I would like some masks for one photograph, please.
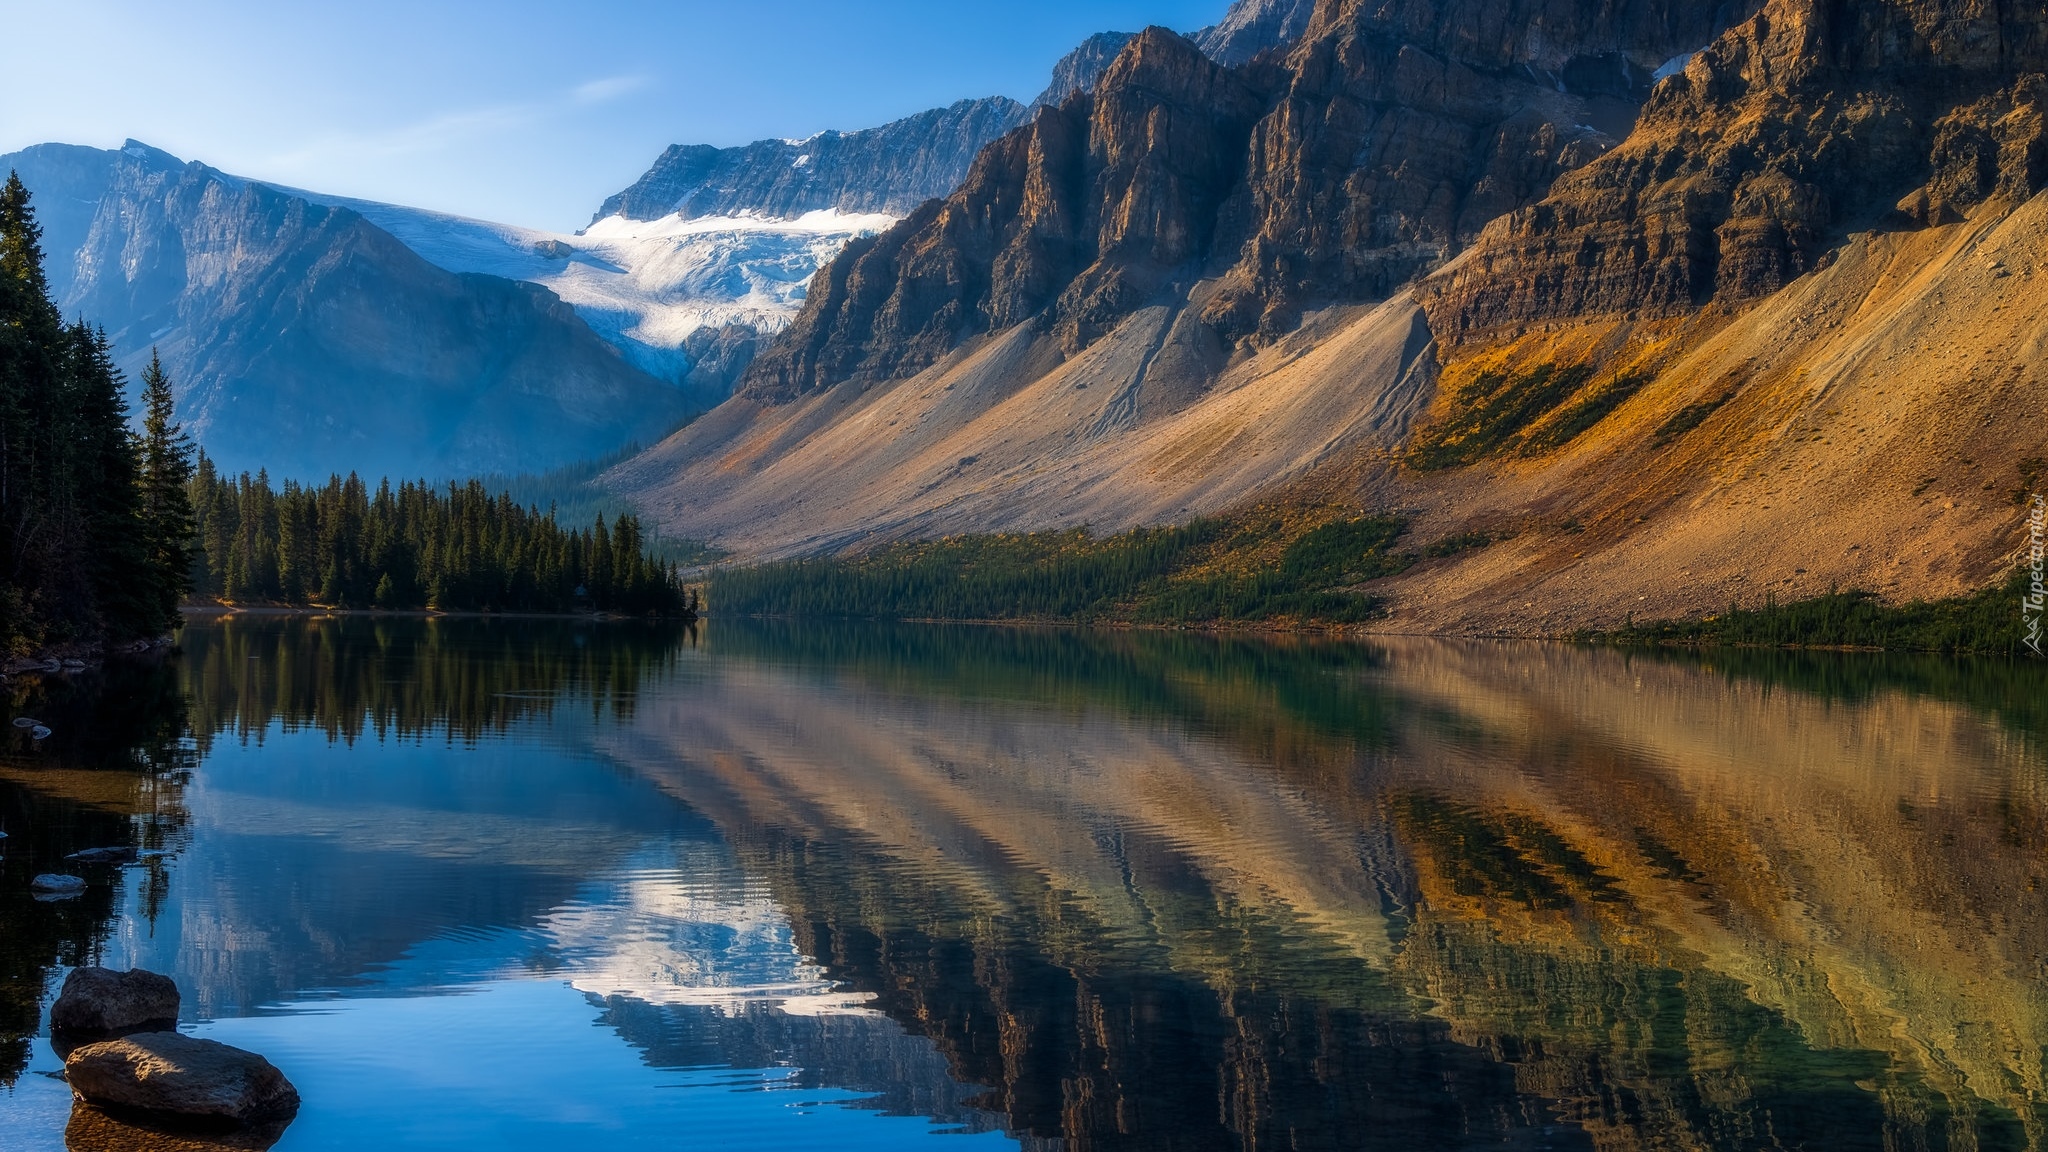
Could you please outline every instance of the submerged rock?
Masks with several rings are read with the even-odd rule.
[[[296,1114],[301,1098],[284,1075],[260,1055],[216,1042],[164,1030],[86,1045],[71,1052],[66,1060],[66,1076],[77,1098],[99,1107],[194,1122],[256,1125],[288,1119]]]
[[[143,970],[120,972],[95,966],[74,969],[67,977],[49,1016],[53,1045],[62,1056],[83,1045],[138,1033],[174,1030],[181,1000],[175,983],[166,976]]]
[[[17,717],[12,722],[14,727],[18,729],[30,729],[39,726],[40,722],[30,717]]]
[[[138,853],[134,847],[103,847],[82,850],[63,857],[66,862],[82,864],[117,864],[133,862],[137,859]]]
[[[31,888],[33,892],[45,895],[76,895],[83,892],[87,886],[86,882],[78,877],[62,874],[39,874],[32,879]]]
[[[88,1103],[75,1103],[64,1134],[66,1152],[263,1152],[281,1140],[289,1121],[275,1121],[260,1125],[196,1131],[189,1125],[154,1123],[149,1118],[133,1114],[111,1115]]]

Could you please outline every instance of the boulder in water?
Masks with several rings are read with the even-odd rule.
[[[257,1125],[287,1119],[296,1114],[301,1099],[285,1076],[262,1056],[213,1041],[162,1030],[91,1044],[72,1051],[66,1059],[65,1075],[77,1098],[95,1106],[202,1124]]]
[[[53,1045],[61,1056],[81,1045],[139,1033],[175,1029],[181,996],[171,978],[144,970],[121,972],[99,967],[81,967],[70,972],[49,1015]]]
[[[39,874],[32,878],[31,888],[34,893],[44,896],[74,896],[83,892],[87,886],[86,882],[81,878],[64,874]]]
[[[30,729],[40,726],[40,722],[30,717],[17,717],[12,722],[13,726],[18,729]]]

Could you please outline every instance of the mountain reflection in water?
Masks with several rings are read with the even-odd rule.
[[[87,765],[13,746],[0,772],[10,844],[0,910],[6,1017],[24,1066],[40,998],[66,965],[94,956],[175,973],[196,1030],[265,1051],[300,1082],[309,1106],[279,1147],[571,1147],[602,1129],[605,1147],[894,1145],[969,1138],[1075,1149],[1528,1147],[2048,1149],[2048,681],[2036,666],[1837,655],[1686,657],[1534,645],[1236,640],[1178,635],[714,621],[702,634],[625,625],[229,618],[190,625],[175,675],[190,698]],[[112,837],[149,838],[170,852],[67,905],[30,904],[25,880],[67,850]],[[62,1148],[46,1079],[20,1075],[0,1119]],[[430,1071],[397,1051],[414,1043],[449,1055]]]

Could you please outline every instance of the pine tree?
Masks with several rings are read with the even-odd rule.
[[[159,627],[167,628],[176,623],[178,604],[192,591],[196,521],[188,489],[194,474],[194,446],[174,419],[174,390],[154,348],[150,363],[142,375],[144,416],[141,444],[141,507],[149,569],[148,590]]]

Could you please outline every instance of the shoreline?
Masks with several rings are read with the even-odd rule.
[[[356,616],[414,619],[577,620],[600,622],[628,622],[635,621],[693,623],[702,617],[650,617],[601,612],[575,613],[501,612],[456,610],[355,608],[332,606],[241,605],[213,603],[180,605],[180,615],[215,617],[235,616],[310,617],[333,617]]]

